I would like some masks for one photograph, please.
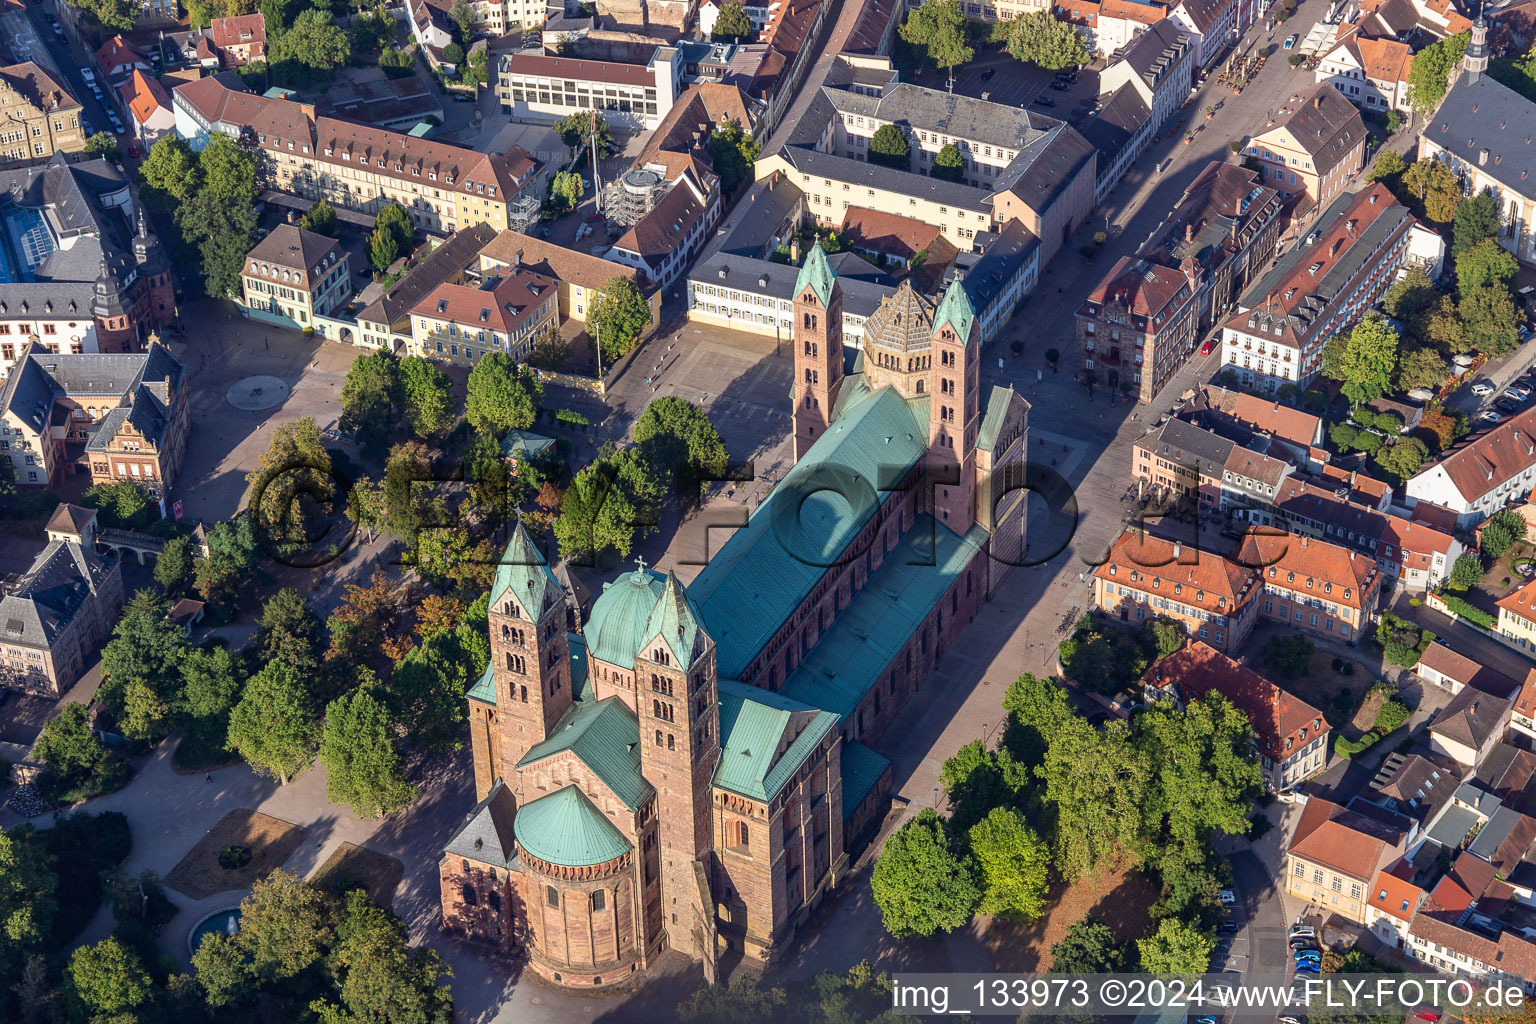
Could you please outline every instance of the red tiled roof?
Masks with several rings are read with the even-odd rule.
[[[510,230],[500,233],[480,251],[481,258],[507,266],[519,265],[556,279],[588,288],[601,289],[608,279],[615,277],[629,280],[645,291],[648,287],[643,276],[633,268]]]
[[[1512,615],[1531,622],[1536,622],[1536,579],[1520,588],[1515,592],[1502,598],[1496,602],[1498,607],[1507,611]]]
[[[115,35],[102,44],[95,53],[98,65],[110,76],[119,67],[132,65],[138,63],[148,68],[149,60],[143,53],[119,35]]]
[[[1475,503],[1477,499],[1497,489],[1503,483],[1536,464],[1536,406],[1481,434],[1449,452],[1437,463],[1424,469],[1420,475],[1442,470],[1468,503]]]
[[[261,55],[265,50],[266,31],[264,15],[259,13],[245,15],[212,19],[210,26],[210,33],[213,43],[220,48],[226,48],[243,45],[251,48],[252,57]]]
[[[1264,580],[1295,590],[1312,591],[1324,599],[1356,609],[1364,608],[1365,598],[1378,578],[1379,570],[1374,560],[1342,546],[1304,536],[1263,532],[1256,528],[1246,534],[1235,557],[1243,565],[1258,568]]]
[[[1172,307],[1176,300],[1190,298],[1189,280],[1180,271],[1127,256],[1120,259],[1106,276],[1089,294],[1086,301],[1102,305],[1111,302],[1121,303],[1127,306],[1132,314],[1147,317],[1152,328],[1159,327],[1173,311]]]
[[[955,247],[944,239],[940,229],[926,222],[884,211],[852,206],[845,211],[840,229],[855,246],[909,258],[922,251],[927,251],[929,262],[950,262],[957,254]]]
[[[1324,865],[1367,882],[1375,877],[1384,855],[1402,840],[1400,834],[1392,834],[1390,845],[1386,834],[1391,831],[1339,805],[1314,796],[1308,801],[1289,846],[1290,853],[1310,862]]]
[[[1100,16],[1107,18],[1127,19],[1147,25],[1152,25],[1166,16],[1168,6],[1160,2],[1144,3],[1137,0],[1103,0],[1100,4]]]
[[[1256,576],[1254,572],[1206,550],[1185,549],[1173,542],[1127,530],[1113,544],[1107,560],[1094,571],[1096,577],[1138,590],[1156,594],[1223,615],[1236,614],[1239,604],[1249,597]]]
[[[1463,685],[1469,685],[1483,692],[1505,697],[1517,684],[1507,676],[1457,652],[1438,642],[1432,642],[1421,656],[1419,664]]]
[[[159,112],[171,113],[170,99],[164,88],[140,70],[135,69],[130,77],[119,87],[130,113],[139,124],[146,124]]]
[[[1383,870],[1378,873],[1372,885],[1369,902],[1373,907],[1401,921],[1408,922],[1425,896],[1424,891],[1409,880],[1401,877],[1389,870]],[[1406,863],[1403,859],[1398,861],[1399,865]],[[1407,867],[1412,872],[1412,864]]]
[[[1514,712],[1530,719],[1536,719],[1536,668],[1528,671],[1516,700],[1514,707]]]
[[[1261,752],[1272,760],[1283,761],[1291,750],[1298,749],[1332,730],[1321,712],[1252,670],[1200,641],[1194,641],[1154,663],[1147,672],[1146,680],[1153,685],[1160,687],[1176,682],[1188,700],[1198,699],[1213,690],[1223,695],[1248,717]]]
[[[614,243],[617,248],[636,253],[649,263],[662,259],[681,246],[690,228],[703,214],[704,210],[691,189],[680,183],[673,186],[654,208]]]
[[[1456,885],[1474,900],[1482,896],[1499,873],[1494,865],[1469,852],[1463,851],[1454,862],[1451,871],[1446,877],[1452,879]]]
[[[534,316],[539,307],[551,298],[554,286],[552,279],[520,269],[503,273],[493,287],[488,289],[449,283],[439,285],[411,310],[412,315],[453,322],[471,329],[495,330],[510,336],[522,324]]]

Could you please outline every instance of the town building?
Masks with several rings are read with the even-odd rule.
[[[1463,687],[1430,724],[1428,745],[1433,753],[1451,758],[1470,772],[1477,767],[1508,731],[1512,708],[1518,691],[1518,684],[1508,681],[1502,692],[1489,692],[1474,686]]]
[[[1316,228],[1266,272],[1240,297],[1236,312],[1222,324],[1222,362],[1246,388],[1273,394],[1286,384],[1305,387],[1316,375],[1323,345],[1336,334],[1349,329],[1377,301],[1395,279],[1406,248],[1413,216],[1378,182],[1357,193],[1338,196],[1318,221]]]
[[[1444,453],[1438,461],[1422,469],[1405,483],[1406,499],[1410,507],[1423,500],[1445,508],[1455,514],[1457,529],[1470,529],[1511,503],[1523,502],[1536,483],[1536,410],[1526,410],[1498,424]]]
[[[1473,43],[1468,49],[1460,76],[1456,77],[1439,109],[1425,120],[1420,132],[1420,157],[1442,160],[1461,177],[1468,196],[1490,192],[1499,198],[1501,228],[1497,235],[1500,244],[1525,261],[1536,259],[1536,161],[1536,150],[1526,141],[1536,120],[1536,104],[1492,79],[1487,73],[1486,26],[1473,28]]]
[[[351,257],[335,239],[288,224],[280,224],[247,253],[241,277],[243,315],[297,329],[314,329],[316,318],[331,315],[352,297]]]
[[[1101,55],[1113,54],[1166,18],[1168,14],[1168,4],[1161,0],[1099,0],[1095,38],[1097,46],[1092,52]]]
[[[432,85],[417,75],[399,79],[384,77],[381,72],[380,77],[354,76],[345,81],[333,83],[317,103],[317,112],[325,115],[407,133],[434,118],[441,122],[445,117],[443,102]]]
[[[48,522],[49,542],[16,583],[6,588],[0,598],[0,687],[53,699],[63,696],[85,671],[94,652],[109,638],[124,600],[121,568],[118,559],[95,551],[96,511],[62,504]]]
[[[1354,645],[1376,615],[1384,575],[1372,559],[1340,545],[1301,536],[1250,529],[1234,557],[1240,564],[1258,569],[1262,579],[1261,616],[1286,623],[1299,633],[1314,633],[1328,639],[1339,637]]]
[[[1227,699],[1248,718],[1254,734],[1253,745],[1263,769],[1265,785],[1272,792],[1283,792],[1328,767],[1332,728],[1319,711],[1265,677],[1197,639],[1154,662],[1142,680],[1148,700],[1171,698],[1181,707],[1214,691]]]
[[[184,367],[161,346],[153,343],[146,352],[131,354],[52,354],[33,344],[27,348],[0,390],[0,453],[10,460],[19,486],[57,488],[66,474],[87,474],[94,485],[127,480],[161,496],[177,475],[184,455],[190,419]]]
[[[491,154],[317,115],[312,106],[279,97],[253,96],[233,73],[226,72],[177,87],[172,94],[177,133],[195,150],[201,150],[215,131],[248,142],[256,151],[259,180],[263,186],[312,200],[325,199],[337,208],[372,214],[390,202],[403,206],[418,229],[441,235],[484,223],[494,230],[507,229],[510,217],[524,200],[536,207],[543,194],[542,165],[515,145],[506,154]]]
[[[1498,615],[1496,627],[1500,636],[1524,651],[1536,652],[1536,581],[1528,583],[1497,601]]]
[[[1151,112],[1152,132],[1159,133],[1189,96],[1191,76],[1195,54],[1190,38],[1171,20],[1165,19],[1157,22],[1112,53],[1109,63],[1099,75],[1100,96],[1112,94],[1123,85],[1130,85]]]
[[[1363,167],[1366,130],[1359,110],[1335,89],[1321,83],[1305,98],[1276,112],[1273,127],[1248,138],[1242,152],[1260,166],[1263,180],[1287,197],[1301,197],[1302,209],[1323,209],[1334,199]]]
[[[1386,811],[1378,818],[1315,796],[1307,800],[1286,852],[1285,892],[1323,911],[1363,926],[1367,922],[1368,888],[1379,876],[1381,869],[1403,855],[1408,821],[1402,818],[1403,829],[1395,828],[1379,818],[1399,818]]]
[[[84,149],[85,134],[80,124],[81,104],[49,73],[32,61],[0,67],[0,167],[45,162],[57,152],[76,154]]]
[[[252,62],[266,59],[267,32],[264,15],[259,12],[240,16],[212,18],[209,27],[209,38],[220,59],[221,66],[227,68],[239,67]]]
[[[606,252],[606,258],[639,271],[653,286],[664,289],[673,284],[688,267],[705,243],[720,211],[718,177],[689,160],[681,163],[673,177],[648,167],[631,169],[621,180],[621,188],[644,176],[643,188],[652,194],[654,204],[630,224]],[[609,206],[609,215],[613,216],[616,208]]]
[[[1185,548],[1182,544],[1127,529],[1112,545],[1106,561],[1094,571],[1094,606],[1125,622],[1138,622],[1164,616],[1182,624],[1188,633],[1224,653],[1238,650],[1257,620],[1258,573],[1208,551]]]
[[[500,233],[480,250],[477,257],[480,274],[486,276],[520,268],[554,281],[558,291],[558,316],[561,321],[570,320],[585,323],[592,303],[613,279],[627,280],[644,295],[651,310],[651,327],[641,336],[646,338],[660,321],[661,290],[650,287],[644,276],[634,270],[593,255],[559,246],[544,240],[512,231]]]
[[[148,148],[161,138],[174,132],[175,120],[169,93],[152,77],[136,69],[118,88],[135,136]]]
[[[1343,33],[1331,49],[1322,56],[1315,73],[1317,83],[1331,84],[1343,97],[1366,113],[1384,117],[1390,110],[1406,114],[1413,110],[1409,101],[1408,70],[1413,51],[1407,43],[1391,38],[1369,37],[1356,30]]]
[[[127,41],[119,34],[108,38],[95,52],[96,64],[105,79],[107,87],[115,88],[137,71],[153,75],[155,71],[151,60],[142,50]]]
[[[1401,949],[1409,938],[1411,924],[1414,914],[1427,897],[1427,893],[1413,881],[1417,873],[1413,860],[1401,858],[1392,865],[1379,871],[1369,890],[1371,894],[1366,909],[1366,927],[1391,950]]]
[[[1196,388],[1195,392],[1178,411],[1179,418],[1247,444],[1257,437],[1265,438],[1265,451],[1272,455],[1284,453],[1284,457],[1301,469],[1311,468],[1313,460],[1312,452],[1323,444],[1322,418],[1274,400],[1208,383]]]
[[[1076,314],[1076,333],[1082,380],[1136,397],[1139,402],[1150,402],[1181,367],[1196,345],[1198,263],[1190,256],[1172,268],[1138,257],[1122,257],[1086,298]]]
[[[1131,472],[1141,494],[1159,498],[1178,496],[1193,497],[1203,513],[1220,507],[1225,468],[1237,447],[1231,440],[1179,419],[1170,419],[1139,437],[1132,445]]]
[[[1081,123],[1080,132],[1095,150],[1097,180],[1095,187],[1096,201],[1101,202],[1113,191],[1129,168],[1140,158],[1156,135],[1150,108],[1133,85],[1125,82],[1111,93],[1101,95],[1097,109]]]
[[[1421,678],[1448,691],[1454,696],[1468,686],[1490,693],[1513,693],[1520,685],[1502,674],[1436,640],[1429,644],[1414,667],[1415,673]]]
[[[581,111],[596,110],[612,124],[642,130],[656,128],[684,91],[683,66],[674,47],[658,47],[647,64],[630,64],[519,52],[502,55],[498,68],[497,95],[503,111],[515,118],[557,120]]]
[[[1531,739],[1536,739],[1536,670],[1531,670],[1525,677],[1512,708],[1510,724],[1511,730]]]
[[[443,283],[460,283],[466,280],[466,270],[477,263],[479,254],[497,234],[486,226],[462,229],[440,244],[408,270],[402,278],[357,314],[357,333],[355,338],[345,337],[340,338],[369,349],[383,348],[399,354],[412,346],[414,323],[410,312],[432,291]]]
[[[1068,0],[1068,2],[1054,4],[1050,9],[1056,20],[1072,25],[1083,38],[1089,53],[1094,56],[1104,56],[1098,37],[1098,20],[1101,8],[1097,0]]]
[[[5,250],[0,283],[0,374],[8,373],[30,341],[37,343],[37,351],[76,354],[127,352],[140,350],[157,327],[171,320],[175,312],[169,261],[154,236],[123,172],[104,159],[69,163],[63,154],[55,154],[46,166],[0,170],[0,210],[17,245]]]
[[[528,968],[555,985],[592,989],[627,984],[669,948],[712,966],[727,949],[759,962],[770,962],[837,882],[885,810],[890,763],[871,748],[897,711],[929,680],[933,665],[1002,580],[998,559],[1021,555],[1023,500],[977,505],[990,483],[977,469],[981,445],[998,453],[994,474],[1023,465],[1028,405],[1014,393],[996,388],[981,408],[975,316],[959,286],[951,286],[935,317],[923,402],[905,380],[878,384],[863,372],[843,373],[837,278],[820,249],[811,249],[795,297],[796,465],[690,585],[640,565],[603,589],[578,634],[568,632],[570,599],[519,523],[491,590],[490,667],[468,692],[477,805],[444,850],[439,869],[445,926],[526,955]],[[891,488],[811,513],[826,527],[785,544],[780,503],[793,501],[803,518],[805,486],[832,465],[872,471],[878,461]],[[919,541],[933,556],[919,569],[909,559]],[[842,559],[857,544],[866,556]]]
[[[499,352],[523,363],[534,346],[558,330],[558,290],[554,280],[520,266],[486,272],[478,283],[444,283],[437,286],[411,309],[412,333],[411,354],[471,367],[487,354]]]
[[[1177,0],[1168,12],[1167,20],[1173,22],[1191,40],[1194,50],[1191,71],[1196,72],[1210,67],[1236,37],[1239,0]]]

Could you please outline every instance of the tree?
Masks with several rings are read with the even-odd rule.
[[[664,479],[652,464],[639,456],[635,448],[604,455],[578,473],[562,498],[560,516],[555,520],[554,530],[563,558],[586,556],[625,558],[631,549],[637,531],[651,532],[658,525],[665,487]]]
[[[970,848],[979,868],[982,892],[977,911],[1013,920],[1028,921],[1038,918],[1044,912],[1048,889],[1049,851],[1047,845],[1029,825],[1021,813],[1013,808],[995,807],[969,831]]]
[[[265,30],[269,38],[279,35],[287,28],[287,0],[261,0],[259,6],[263,19]]]
[[[164,736],[168,707],[179,682],[177,667],[186,646],[184,635],[167,618],[169,603],[156,589],[145,589],[137,592],[128,602],[114,630],[113,638],[102,650],[102,684],[98,694],[104,704],[119,716],[119,730],[130,739],[145,740]]]
[[[391,678],[388,692],[393,720],[399,722],[415,743],[430,753],[440,753],[456,749],[461,745],[467,714],[464,693],[470,679],[457,634],[447,633],[436,637],[413,650],[402,659]]]
[[[1463,295],[1481,288],[1490,287],[1507,287],[1520,267],[1516,258],[1492,237],[1482,239],[1460,251],[1456,258],[1456,269],[1458,286]]]
[[[315,8],[310,8],[301,12],[288,29],[276,37],[268,39],[268,63],[275,81],[288,87],[304,87],[317,82],[329,81],[336,69],[345,66],[351,57],[351,44],[346,32],[333,23],[329,13]]]
[[[1273,636],[1265,646],[1262,656],[1265,665],[1287,679],[1298,678],[1306,672],[1311,657],[1316,648],[1309,639],[1299,634]]]
[[[177,712],[192,719],[217,720],[227,719],[228,713],[238,700],[246,677],[244,659],[224,646],[209,646],[190,649],[181,664],[181,686],[176,704]]]
[[[133,1020],[135,1012],[148,1007],[154,996],[153,982],[134,951],[113,935],[93,945],[79,947],[72,953],[66,972],[71,1002],[76,1003],[91,1020]]]
[[[513,429],[528,429],[535,420],[543,394],[542,386],[530,369],[503,353],[490,353],[477,362],[469,375],[467,386],[466,417],[477,430],[499,439]]]
[[[589,303],[586,325],[589,331],[594,332],[599,341],[603,357],[611,362],[618,359],[632,349],[653,322],[650,306],[631,279],[614,275],[605,281],[601,293]]]
[[[350,584],[345,585],[342,601],[330,618],[328,628],[331,638],[331,647],[327,654],[327,661],[357,664],[374,655],[389,635],[390,627],[397,615],[394,599],[394,587],[382,570],[376,568],[366,587]]]
[[[1491,560],[1497,560],[1516,543],[1525,539],[1527,530],[1525,519],[1511,509],[1503,509],[1496,513],[1482,526],[1479,537],[1479,551]]]
[[[428,438],[440,434],[450,426],[454,417],[450,378],[434,363],[422,357],[410,356],[399,363],[399,382],[404,411],[413,433],[422,438]]]
[[[959,0],[934,0],[910,11],[898,31],[902,40],[923,50],[925,60],[937,68],[949,71],[949,90],[953,90],[953,68],[968,62],[974,57],[974,50],[966,44],[966,20]]]
[[[122,152],[115,136],[108,132],[96,132],[86,139],[83,152],[88,157],[105,159],[110,162],[115,162],[121,159]]]
[[[1415,437],[1400,437],[1383,447],[1376,457],[1376,462],[1380,469],[1390,478],[1394,479],[1400,484],[1418,473],[1429,456],[1428,448],[1423,441]]]
[[[146,492],[130,480],[119,480],[112,483],[94,485],[86,490],[81,500],[81,505],[99,510],[103,525],[133,530],[144,529],[156,517]]]
[[[29,956],[39,955],[50,942],[52,925],[57,910],[56,891],[59,877],[49,868],[47,852],[42,842],[22,829],[0,830],[0,978],[13,979],[22,977],[22,965]],[[72,704],[64,707],[82,707]]]
[[[240,928],[235,938],[236,945],[248,959],[252,970],[258,978],[266,982],[281,981],[298,975],[320,959],[331,937],[321,892],[296,875],[279,868],[254,884],[251,894],[242,900]]]
[[[1072,719],[1052,736],[1044,761],[1037,773],[1045,784],[1045,800],[1056,808],[1057,820],[1055,851],[1057,869],[1068,881],[1082,877],[1114,858],[1124,858],[1134,863],[1143,856],[1151,835],[1142,811],[1151,785],[1152,765],[1131,742],[1125,722],[1111,721],[1100,731],[1081,719]]]
[[[1342,386],[1341,390],[1353,405],[1362,405],[1381,397],[1390,386],[1397,360],[1398,336],[1385,319],[1372,313],[1354,326],[1344,347],[1337,369]]]
[[[280,661],[267,664],[247,682],[243,696],[231,711],[228,732],[229,745],[258,772],[285,784],[311,764],[318,736],[306,678],[290,664]]]
[[[374,457],[384,449],[397,421],[396,409],[402,406],[400,360],[388,349],[380,348],[356,359],[349,368],[341,391],[341,415],[338,425],[341,431],[352,434],[364,452]]]
[[[732,120],[715,128],[710,135],[708,146],[713,168],[720,177],[721,195],[728,196],[733,195],[740,182],[751,180],[753,168],[762,146],[743,129],[739,122]]]
[[[251,576],[261,556],[250,515],[246,515],[232,521],[216,523],[209,531],[207,537],[209,555],[194,562],[195,586],[203,599],[211,603],[222,603],[238,594]]]
[[[1028,784],[1028,766],[1016,764],[1007,750],[988,750],[981,740],[974,740],[962,747],[942,765],[940,779],[951,810],[949,824],[954,835],[964,836],[995,807],[1017,803]]]
[[[284,588],[275,593],[264,605],[259,620],[260,627],[249,644],[260,665],[280,661],[305,674],[312,673],[319,665],[321,653],[327,645],[322,622],[301,593],[293,588]]]
[[[695,479],[722,480],[729,461],[728,453],[719,431],[700,408],[677,396],[664,396],[651,402],[636,421],[633,431],[634,441],[641,447],[644,457],[660,470],[682,470]]]
[[[869,162],[906,171],[910,169],[910,145],[906,135],[900,127],[894,124],[887,124],[880,127],[870,139],[868,154]],[[919,8],[913,12],[914,16],[925,8]]]
[[[1057,19],[1048,11],[1036,11],[1021,15],[1009,25],[1006,46],[1008,53],[1022,62],[1032,63],[1046,70],[1058,71],[1069,67],[1074,68],[1087,64],[1090,56],[1082,35],[1072,24]]]
[[[741,3],[736,0],[729,0],[721,8],[711,32],[711,38],[716,41],[742,42],[750,40],[755,31]]]
[[[1120,948],[1110,927],[1090,916],[1073,924],[1064,937],[1051,947],[1052,972],[1071,974],[1115,973],[1124,970],[1127,965],[1125,952]]]
[[[889,837],[872,873],[871,884],[874,900],[881,912],[883,924],[894,937],[931,936],[940,931],[953,931],[967,922],[982,898],[975,877],[975,864],[953,852],[944,822],[932,809],[924,809]]]
[[[202,268],[205,292],[212,297],[235,297],[241,293],[240,274],[247,253],[253,244],[257,218],[249,205],[240,205],[234,200],[216,197],[205,190],[196,194],[177,210],[177,221],[185,241],[197,247]]]
[[[466,55],[463,46],[457,42],[449,42],[442,50],[442,62],[453,67],[457,67],[463,64]]]
[[[596,143],[601,153],[610,151],[614,144],[611,129],[606,119],[594,110],[586,110],[571,114],[553,124],[551,128],[573,152],[573,156],[589,143],[595,126],[596,134]]]
[[[153,574],[155,581],[171,595],[179,594],[191,579],[193,566],[190,543],[185,536],[176,536],[167,540],[155,563]]]
[[[350,805],[361,818],[370,819],[393,813],[409,805],[416,798],[416,788],[409,782],[386,709],[372,694],[361,688],[332,702],[327,709],[319,753],[320,760],[327,770],[327,794],[331,802]]]
[[[1506,355],[1516,350],[1520,343],[1519,329],[1525,321],[1524,312],[1516,303],[1508,288],[1503,286],[1490,286],[1464,292],[1458,310],[1466,327],[1468,340],[1480,354],[1490,358]]]
[[[370,12],[360,13],[353,16],[351,24],[352,47],[353,53],[366,53],[381,52],[395,41],[397,34],[395,20],[380,8]]]
[[[308,544],[313,519],[328,514],[337,493],[338,481],[318,427],[312,416],[280,425],[275,431],[267,451],[260,457],[258,467],[246,476],[252,488],[248,509],[255,526],[266,540],[285,548],[301,548]]]
[[[344,896],[342,915],[336,927],[336,940],[327,959],[328,971],[338,979],[335,996],[339,1004],[318,1000],[310,1004],[324,1024],[376,1021],[398,1021],[416,1024],[452,1024],[454,1017],[451,993],[441,982],[453,973],[431,947],[407,948],[402,924],[388,911],[374,904],[363,889],[353,889]]]
[[[573,171],[558,171],[550,181],[550,199],[557,201],[566,210],[573,209],[582,199],[585,188],[580,174]]]
[[[458,30],[459,41],[467,46],[473,37],[475,18],[474,10],[466,0],[455,0],[449,11],[449,17],[454,23]]]
[[[408,77],[414,74],[415,61],[409,48],[405,49],[398,49],[392,46],[386,46],[381,50],[378,62],[380,67],[389,79],[398,79]]]
[[[1001,704],[1008,718],[1002,737],[1002,746],[1009,751],[1016,761],[1032,769],[1042,762],[1052,737],[1078,716],[1065,690],[1052,678],[1040,678],[1026,672],[1009,685]]]
[[[955,182],[961,182],[964,178],[964,162],[961,153],[952,142],[944,145],[936,156],[933,167],[930,173],[932,177],[938,178]]]
[[[198,162],[200,187],[198,191],[221,201],[253,203],[258,193],[255,157],[231,137],[222,133],[215,133],[198,155]]]
[[[1408,165],[1401,153],[1389,147],[1383,147],[1379,152],[1377,157],[1365,178],[1366,183],[1380,181],[1392,188],[1397,185]]]
[[[460,82],[477,87],[486,84],[489,80],[489,59],[487,50],[483,47],[478,47],[469,51],[462,66],[460,66]]]
[[[1436,108],[1445,96],[1451,71],[1461,62],[1471,35],[1464,32],[1443,39],[1421,50],[1411,58],[1409,69],[1409,102],[1416,111],[1427,112]]]
[[[369,258],[370,262],[378,273],[385,273],[400,255],[400,245],[396,236],[382,226],[376,226],[374,230],[368,237]]]
[[[1183,624],[1175,620],[1161,617],[1147,621],[1146,631],[1149,635],[1150,645],[1154,650],[1154,658],[1160,659],[1181,649],[1188,640],[1188,633]]]
[[[1450,225],[1461,202],[1461,189],[1455,175],[1444,162],[1429,157],[1415,161],[1404,173],[1401,179],[1403,187],[1419,200],[1428,219],[1440,225]]]
[[[1500,219],[1498,201],[1491,192],[1484,191],[1475,196],[1463,199],[1458,205],[1453,221],[1453,243],[1451,249],[1453,256],[1458,256],[1473,246],[1485,240],[1494,239],[1500,227]]]
[[[1407,391],[1419,388],[1433,390],[1446,380],[1449,374],[1449,367],[1444,358],[1432,347],[1423,347],[1409,350],[1402,355],[1397,368],[1395,382],[1398,390]]]
[[[333,237],[338,233],[338,223],[334,208],[328,201],[322,198],[314,202],[308,211],[303,214],[298,225],[301,229]]]
[[[1156,931],[1137,942],[1143,972],[1151,974],[1199,975],[1208,972],[1215,947],[1214,937],[1207,931],[1193,924],[1172,918],[1164,918],[1159,924]]]
[[[197,981],[207,1007],[215,1010],[241,1002],[247,997],[254,985],[254,978],[245,954],[236,939],[218,932],[204,933],[191,959]]]

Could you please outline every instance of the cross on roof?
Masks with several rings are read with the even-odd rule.
[[[636,561],[637,571],[643,573],[645,569],[645,563],[642,557],[637,556]]]

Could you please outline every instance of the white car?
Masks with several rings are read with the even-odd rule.
[[[1480,420],[1491,423],[1498,423],[1504,418],[1502,414],[1496,410],[1489,409],[1482,412],[1479,416]]]
[[[1230,889],[1222,889],[1220,892],[1220,899],[1223,904],[1234,904],[1236,900],[1234,892]]]
[[[1521,384],[1513,384],[1505,388],[1504,394],[1518,401],[1524,401],[1530,396],[1531,392],[1530,388]]]
[[[1483,382],[1478,382],[1471,385],[1471,392],[1475,395],[1481,397],[1485,397],[1492,394],[1494,390],[1492,386]]]

